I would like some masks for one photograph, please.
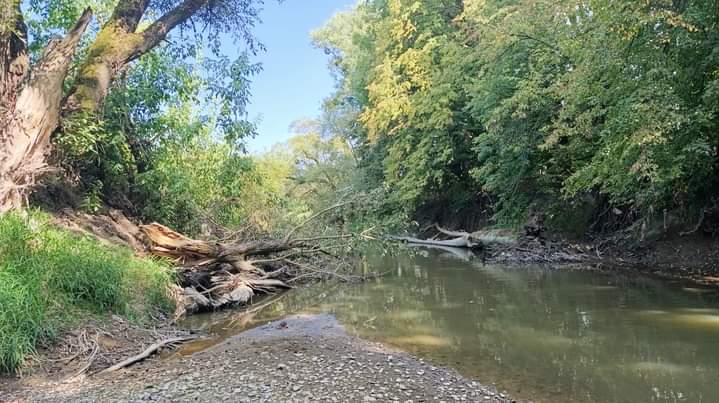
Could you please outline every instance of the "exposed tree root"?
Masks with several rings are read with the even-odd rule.
[[[300,280],[338,278],[343,281],[356,280],[356,276],[346,275],[337,270],[317,269],[331,260],[335,269],[346,268],[346,262],[327,251],[334,248],[347,246],[343,242],[356,235],[346,234],[299,238],[291,238],[307,221],[294,228],[282,239],[271,239],[240,241],[209,241],[192,239],[160,224],[136,225],[117,210],[111,210],[108,215],[92,215],[65,211],[54,221],[60,225],[77,232],[94,236],[106,242],[130,247],[140,254],[150,254],[174,260],[177,272],[177,284],[171,291],[177,305],[176,317],[189,313],[219,309],[226,306],[249,303],[257,294],[269,294],[292,288],[290,284]],[[322,211],[311,218],[312,219],[344,204],[340,204]],[[356,236],[369,238],[368,234],[363,233]]]
[[[302,257],[315,253],[325,253],[323,248],[309,244],[326,238],[291,239],[287,237],[281,240],[275,239],[225,243],[191,239],[159,224],[153,224],[140,227],[149,242],[149,251],[156,255],[172,259],[178,263],[179,286],[175,291],[176,300],[179,302],[177,315],[192,312],[217,309],[224,306],[248,303],[255,295],[272,293],[291,288],[290,283],[298,278],[340,276],[335,272],[313,269],[311,265],[287,259],[291,256]],[[331,239],[343,239],[347,237],[343,235]]]

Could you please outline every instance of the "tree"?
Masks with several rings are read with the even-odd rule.
[[[213,51],[219,52],[221,35],[228,34],[236,39],[246,41],[253,51],[258,47],[249,30],[257,20],[261,0],[232,1],[228,0],[130,0],[117,2],[108,20],[101,27],[88,47],[74,77],[67,76],[81,39],[92,19],[92,9],[85,9],[63,39],[50,39],[37,62],[31,65],[28,47],[27,29],[20,0],[8,0],[0,5],[0,107],[2,123],[0,137],[0,212],[25,205],[27,195],[41,173],[47,168],[46,158],[50,150],[51,137],[58,129],[61,122],[96,113],[102,104],[111,86],[121,72],[125,71],[131,63],[158,46],[175,29],[179,27],[181,39],[192,35],[205,40]],[[63,91],[65,82],[72,83],[68,92]],[[48,2],[47,8],[58,7],[54,2]],[[58,136],[73,136],[62,132]]]
[[[417,220],[443,220],[431,210],[452,211],[452,216],[471,215],[473,209],[492,213],[494,224],[523,225],[531,212],[540,210],[557,226],[576,220],[578,227],[601,221],[598,216],[622,210],[624,224],[647,218],[665,209],[697,210],[718,203],[719,141],[719,47],[719,2],[715,0],[686,1],[534,0],[372,0],[362,2],[349,12],[339,13],[314,35],[315,43],[331,56],[330,67],[337,77],[337,88],[325,105],[325,119],[353,142],[360,169],[374,180],[374,187],[385,189],[392,211],[404,211]],[[476,224],[470,219],[456,224],[468,227]]]

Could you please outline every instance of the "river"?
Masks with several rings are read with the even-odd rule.
[[[609,274],[584,268],[487,265],[458,251],[419,250],[412,253],[369,256],[362,261],[361,271],[388,273],[361,285],[314,286],[299,289],[257,304],[257,311],[249,315],[230,312],[193,316],[184,325],[207,329],[218,337],[191,345],[183,353],[190,353],[254,326],[295,313],[329,313],[335,315],[350,333],[407,351],[437,364],[451,367],[486,384],[493,384],[518,399],[542,402],[719,402],[719,293],[713,290],[630,274]]]

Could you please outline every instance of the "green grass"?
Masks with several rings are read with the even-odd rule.
[[[20,367],[28,355],[33,353],[38,342],[50,340],[61,330],[83,317],[94,315],[118,314],[137,321],[147,319],[152,312],[173,310],[172,303],[167,296],[168,285],[172,282],[171,272],[166,264],[160,261],[135,257],[129,250],[102,244],[93,238],[80,236],[51,225],[47,215],[37,212],[29,212],[26,217],[18,213],[0,214],[0,372],[10,372]]]

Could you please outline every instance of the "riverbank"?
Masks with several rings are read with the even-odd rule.
[[[551,235],[546,237],[520,237],[515,245],[490,245],[479,257],[487,263],[518,265],[529,265],[544,264],[557,266],[581,264],[585,267],[610,272],[619,272],[623,274],[648,275],[670,281],[684,281],[710,287],[719,287],[719,238],[698,234],[682,235],[678,233],[667,233],[653,239],[641,241],[627,236],[619,238],[615,235],[610,235],[578,240],[570,240],[558,235]]]
[[[108,376],[84,377],[71,382],[47,382],[30,384],[23,380],[11,385],[14,391],[0,394],[0,401],[17,402],[129,402],[152,401],[175,402],[216,401],[249,402],[302,402],[306,401],[339,402],[400,401],[406,402],[455,401],[488,402],[512,402],[505,394],[460,375],[454,370],[435,366],[404,353],[350,335],[330,315],[298,315],[241,333],[214,347],[188,356],[175,356],[160,360],[150,360]]]
[[[472,232],[446,229],[436,223],[423,227],[420,233],[411,236],[389,237],[393,240],[403,242],[412,247],[435,249],[463,260],[479,259],[483,262],[507,265],[532,265],[543,264],[557,266],[568,264],[581,264],[588,268],[598,268],[605,271],[619,271],[659,277],[672,281],[677,280],[689,281],[707,286],[719,286],[719,238],[712,235],[717,232],[706,228],[702,230],[683,231],[684,227],[675,225],[670,228],[656,228],[638,233],[630,228],[606,233],[587,233],[580,236],[549,230],[540,224],[527,225],[523,231],[509,228],[482,229]]]
[[[158,317],[167,317],[173,310],[173,301],[168,291],[174,280],[170,264],[151,259],[135,256],[131,250],[102,243],[91,237],[70,232],[54,225],[49,215],[36,211],[3,214],[0,218],[0,372],[24,371],[28,360],[33,359],[37,348],[54,343],[66,331],[83,326],[92,321],[102,322],[113,314],[139,325],[158,322]],[[93,340],[82,341],[90,345],[97,344]],[[87,337],[95,338],[95,332],[90,332]]]

